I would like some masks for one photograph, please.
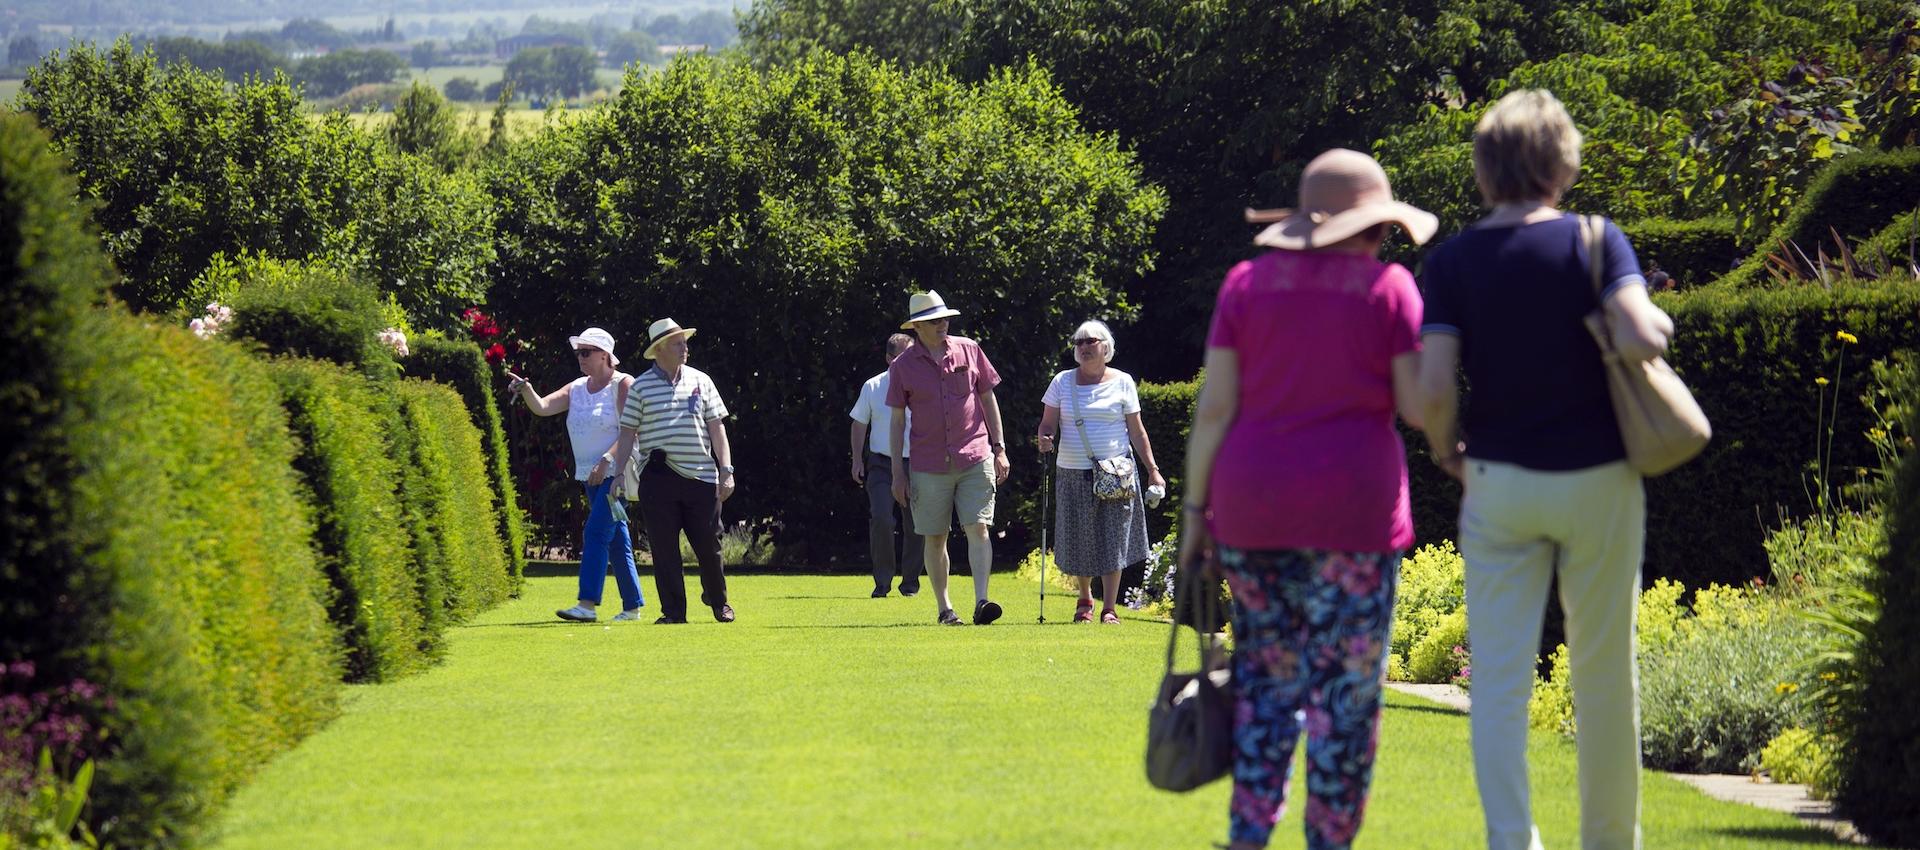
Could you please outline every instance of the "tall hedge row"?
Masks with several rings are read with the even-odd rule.
[[[0,483],[8,508],[0,564],[7,588],[0,606],[0,649],[9,661],[33,661],[38,680],[52,685],[86,679],[105,690],[86,710],[106,738],[91,754],[97,765],[90,820],[100,838],[117,846],[167,846],[191,841],[206,813],[265,761],[323,723],[336,709],[339,643],[326,621],[326,587],[309,546],[314,522],[292,463],[296,447],[264,366],[237,349],[95,305],[110,279],[68,177],[28,118],[0,115],[0,257],[7,310],[0,324],[11,365],[0,388],[0,417],[11,439]]]
[[[321,506],[315,538],[326,573],[336,591],[330,615],[345,640],[348,680],[387,680],[422,668],[431,644],[429,618],[438,626],[440,605],[424,606],[421,599],[442,600],[441,584],[415,572],[417,553],[400,492],[402,462],[394,456],[393,436],[399,431],[394,399],[372,380],[320,361],[288,358],[275,361],[272,370],[303,448],[296,462]]]
[[[256,339],[202,339],[170,320],[134,316],[105,298],[112,272],[88,226],[75,184],[29,117],[0,117],[0,337],[12,367],[0,381],[0,495],[7,505],[0,545],[0,662],[30,674],[39,693],[73,686],[85,723],[102,734],[66,744],[31,726],[0,731],[56,750],[64,770],[90,758],[97,770],[85,818],[104,843],[125,848],[197,844],[212,811],[258,768],[336,714],[342,677],[396,674],[418,668],[438,634],[426,625],[426,595],[438,591],[445,623],[502,598],[509,583],[480,437],[458,396],[444,387],[394,380],[392,372],[289,359],[263,360]],[[420,586],[409,515],[447,558],[442,592]],[[423,461],[431,466],[402,491],[405,469]],[[4,763],[8,776],[33,768]]]
[[[1647,579],[1670,577],[1692,587],[1711,582],[1738,583],[1766,573],[1763,533],[1783,517],[1807,514],[1819,490],[1814,471],[1816,444],[1832,427],[1832,456],[1827,469],[1829,498],[1877,460],[1864,434],[1874,421],[1859,400],[1867,388],[1867,364],[1920,341],[1920,282],[1845,283],[1830,291],[1816,287],[1740,290],[1716,287],[1659,296],[1658,302],[1673,315],[1678,330],[1669,360],[1683,376],[1714,424],[1715,438],[1703,455],[1676,471],[1648,481]],[[1409,455],[1410,494],[1417,539],[1424,544],[1456,537],[1460,487],[1430,462],[1422,436],[1402,429]],[[1155,440],[1156,457],[1171,481],[1183,462],[1185,431],[1200,384],[1142,385],[1143,418]],[[1150,530],[1160,534],[1179,509],[1175,499],[1150,516]],[[1850,344],[1837,336],[1843,330],[1859,341]]]
[[[1887,547],[1868,588],[1879,602],[1880,613],[1856,651],[1865,669],[1853,715],[1846,720],[1853,737],[1847,742],[1846,775],[1837,798],[1843,812],[1876,841],[1892,846],[1920,846],[1920,714],[1913,710],[1920,697],[1920,544],[1920,452],[1911,443],[1920,432],[1920,374],[1908,367],[1894,388],[1906,407],[1904,453],[1890,486],[1886,515]]]
[[[459,393],[481,436],[489,489],[495,497],[493,507],[499,523],[499,536],[505,545],[513,592],[517,594],[524,573],[527,531],[511,475],[507,443],[500,409],[494,400],[492,373],[476,345],[423,336],[411,343],[412,353],[402,360],[402,366],[408,376],[446,384]]]

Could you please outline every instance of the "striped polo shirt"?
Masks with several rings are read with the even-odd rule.
[[[728,416],[728,411],[708,374],[683,364],[677,383],[670,381],[657,365],[635,377],[620,419],[621,428],[636,430],[635,455],[643,466],[654,449],[664,449],[670,468],[684,477],[718,484],[718,473],[706,422]]]

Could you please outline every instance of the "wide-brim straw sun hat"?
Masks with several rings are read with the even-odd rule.
[[[1433,214],[1394,199],[1386,173],[1371,156],[1348,149],[1333,149],[1318,155],[1302,172],[1297,206],[1291,209],[1263,210],[1248,209],[1245,216],[1250,223],[1273,223],[1254,237],[1255,244],[1267,247],[1296,250],[1322,248],[1344,240],[1383,222],[1401,225],[1415,244],[1423,244],[1436,233],[1438,221]]]
[[[683,328],[671,318],[663,318],[652,323],[649,330],[649,345],[645,350],[643,356],[648,359],[656,359],[658,349],[661,344],[677,336],[691,337],[696,332],[697,328]]]
[[[935,291],[914,294],[910,297],[909,308],[909,317],[900,325],[901,329],[911,329],[915,322],[933,320],[961,315],[960,311],[954,310],[946,306],[941,296]]]
[[[610,333],[598,327],[588,327],[580,335],[569,337],[570,345],[576,349],[586,346],[605,351],[608,355],[612,365],[617,366],[621,361],[614,353],[615,343]]]

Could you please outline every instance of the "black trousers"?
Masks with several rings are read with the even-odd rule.
[[[720,546],[721,506],[714,484],[682,476],[669,467],[663,452],[655,451],[640,475],[639,498],[652,555],[656,593],[662,616],[686,620],[687,600],[679,538],[684,533],[698,561],[702,588],[701,603],[714,608],[728,603]]]
[[[894,499],[891,491],[892,477],[890,456],[880,455],[868,449],[865,453],[865,491],[869,500],[869,538],[871,562],[876,590],[890,590],[897,569],[900,580],[899,589],[904,593],[918,592],[924,560],[923,537],[913,532],[911,513],[904,511]]]

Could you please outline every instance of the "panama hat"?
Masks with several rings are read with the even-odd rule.
[[[689,338],[696,332],[696,328],[682,328],[672,318],[663,318],[652,323],[649,330],[650,342],[643,355],[648,359],[656,359],[657,350],[662,343],[675,336],[683,335]]]
[[[959,311],[948,308],[939,294],[931,290],[924,293],[916,293],[911,296],[909,304],[909,318],[899,327],[910,330],[915,322],[931,320],[961,315]]]
[[[1383,221],[1401,225],[1416,245],[1431,239],[1437,229],[1436,216],[1393,198],[1387,174],[1373,158],[1361,152],[1345,149],[1332,149],[1316,157],[1306,167],[1301,177],[1297,209],[1261,210],[1248,209],[1245,216],[1250,223],[1272,223],[1254,238],[1255,245],[1296,250],[1319,248],[1334,244],[1360,233]]]
[[[609,354],[611,365],[617,366],[621,361],[614,354],[615,343],[609,332],[597,327],[588,327],[580,335],[569,337],[570,345],[577,349],[583,346],[595,348],[602,350]]]

